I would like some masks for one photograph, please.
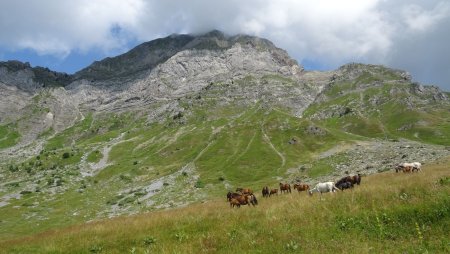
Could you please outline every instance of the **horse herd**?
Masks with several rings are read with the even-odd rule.
[[[299,192],[306,191],[311,197],[315,192],[320,193],[335,192],[339,190],[343,191],[346,189],[350,189],[357,185],[361,185],[361,177],[360,173],[355,175],[349,175],[342,178],[335,182],[324,182],[318,183],[312,188],[307,184],[297,183],[293,184],[293,189]],[[242,205],[254,206],[258,204],[256,197],[251,189],[247,188],[237,188],[235,193],[230,191],[227,194],[227,199],[230,203],[230,207],[236,207],[238,208]],[[279,188],[274,188],[272,189],[265,185],[262,189],[262,197],[268,198],[279,193],[292,193],[291,185],[288,183],[279,183]],[[417,162],[411,163],[401,163],[395,166],[396,173],[401,171],[405,173],[415,172],[420,172],[422,163]]]
[[[361,174],[351,176],[347,176],[342,178],[338,181],[336,183],[332,182],[319,183],[314,186],[311,190],[310,185],[306,184],[297,183],[293,184],[293,189],[295,189],[299,192],[306,191],[311,195],[315,192],[321,193],[330,192],[334,192],[338,190],[344,191],[344,189],[353,188],[354,184],[360,185],[361,181]],[[242,205],[254,206],[258,204],[257,199],[252,190],[248,188],[237,188],[235,193],[230,191],[227,194],[227,199],[230,203],[230,207],[236,207],[238,208]],[[292,191],[290,183],[279,183],[279,188],[271,189],[267,186],[262,187],[262,196],[266,198],[270,197],[273,195],[278,195],[278,193],[291,193]]]

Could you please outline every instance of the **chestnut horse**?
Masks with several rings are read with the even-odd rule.
[[[306,184],[294,184],[294,189],[296,189],[299,191],[297,192],[306,191],[310,189],[310,186]]]
[[[286,184],[279,183],[280,192],[283,193],[283,192],[287,192],[291,193],[291,189],[290,184],[286,183]]]
[[[236,188],[236,192],[241,192],[243,194],[253,194],[253,191],[251,189],[247,188]]]
[[[278,192],[278,189],[271,189],[269,194],[269,198],[271,195],[275,195],[276,194],[277,196]]]

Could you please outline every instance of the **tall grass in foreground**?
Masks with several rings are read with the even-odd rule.
[[[213,200],[176,209],[148,213],[99,221],[43,233],[30,237],[0,242],[0,252],[7,253],[213,253],[450,253],[449,229],[450,225],[450,172],[448,162],[426,166],[422,173],[410,174],[387,172],[362,178],[362,184],[353,190],[332,194],[316,195],[309,197],[305,192],[280,195],[267,199],[259,198],[259,205],[255,207],[242,207],[238,209],[231,209],[225,199]]]

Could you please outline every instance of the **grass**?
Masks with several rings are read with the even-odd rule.
[[[403,138],[431,144],[447,145],[450,141],[450,114],[446,103],[435,101],[427,95],[420,96],[410,92],[411,85],[397,82],[399,78],[397,74],[384,70],[376,75],[366,72],[353,81],[338,82],[323,92],[328,98],[318,103],[314,103],[305,111],[304,116],[311,119],[315,123],[331,130],[342,131],[353,134],[366,137],[398,139]]]
[[[305,193],[296,193],[281,195],[267,199],[259,198],[259,205],[254,208],[243,207],[239,209],[230,209],[224,198],[210,200],[205,203],[198,203],[187,207],[98,221],[45,232],[33,236],[0,242],[0,253],[125,253],[134,251],[138,253],[154,252],[159,253],[231,253],[235,252],[258,253],[315,253],[350,252],[361,253],[414,253],[418,252],[439,253],[448,253],[450,249],[448,234],[450,223],[450,186],[448,182],[449,175],[448,160],[435,165],[427,165],[420,174],[399,174],[388,172],[364,177],[361,185],[352,190],[334,194],[324,194],[322,198],[317,195],[310,197]]]
[[[89,153],[89,155],[87,157],[87,161],[93,163],[97,163],[103,158],[103,154],[98,150],[96,150]]]
[[[17,126],[10,124],[8,125],[0,125],[0,149],[7,148],[15,145],[19,141],[20,135],[18,131],[16,130]]]

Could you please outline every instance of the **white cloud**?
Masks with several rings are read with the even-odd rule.
[[[142,2],[138,0],[109,1],[103,0],[91,1],[87,0],[69,1],[48,0],[44,2],[35,0],[28,1],[24,0],[17,0],[2,4],[0,11],[0,46],[14,50],[18,50],[26,48],[34,50],[40,54],[52,54],[65,56],[73,50],[85,51],[95,47],[106,50],[123,46],[121,38],[114,38],[110,30],[115,26],[127,28],[133,28],[140,17],[140,10],[142,6]]]
[[[398,0],[394,1],[376,0],[278,0],[230,0],[224,1],[202,0],[74,0],[70,1],[50,0],[16,0],[3,3],[0,12],[0,50],[20,50],[25,48],[34,50],[40,54],[50,54],[64,57],[74,51],[83,52],[94,49],[106,52],[119,49],[124,49],[130,40],[146,41],[174,33],[202,33],[216,28],[229,34],[247,33],[264,37],[271,40],[278,46],[287,50],[296,60],[313,59],[333,68],[350,61],[361,61],[369,63],[377,63],[412,69],[412,74],[450,87],[450,77],[428,70],[425,75],[422,66],[426,61],[428,66],[442,66],[450,57],[450,52],[445,45],[450,44],[448,32],[441,32],[450,26],[450,2],[442,0]],[[442,51],[438,52],[430,48],[431,42]],[[411,64],[411,55],[416,57]]]

